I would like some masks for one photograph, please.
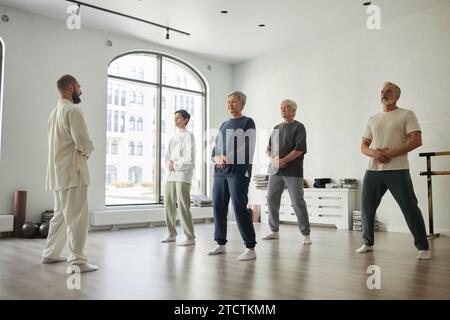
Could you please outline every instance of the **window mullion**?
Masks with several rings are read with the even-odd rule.
[[[162,117],[161,113],[162,93],[162,88],[161,84],[162,78],[162,56],[158,55],[157,58],[157,77],[158,77],[157,81],[158,83],[156,93],[157,91],[156,104],[157,105],[156,112],[156,136],[157,134],[156,141],[156,145],[158,146],[156,149],[156,157],[155,161],[156,169],[156,183],[155,198],[156,196],[155,203],[161,203],[161,144],[162,140],[161,133],[161,123]]]

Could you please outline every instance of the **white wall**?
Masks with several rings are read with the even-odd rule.
[[[170,54],[186,61],[196,68],[206,79],[209,85],[209,125],[216,128],[226,115],[226,97],[231,88],[231,66],[158,45],[130,40],[100,31],[83,27],[80,31],[66,29],[65,22],[3,6],[0,6],[0,11],[10,17],[10,23],[0,23],[0,35],[5,45],[4,95],[2,115],[0,165],[0,214],[12,213],[13,194],[15,190],[23,189],[28,191],[27,221],[40,221],[40,212],[53,207],[52,194],[44,190],[47,155],[47,119],[57,100],[56,81],[59,76],[65,73],[71,73],[79,79],[83,89],[83,101],[80,106],[84,110],[86,118],[95,147],[95,151],[89,162],[92,183],[89,192],[90,209],[102,210],[104,206],[106,119],[107,88],[106,73],[109,62],[118,55],[128,51],[137,50],[159,51]],[[105,39],[112,39],[113,47],[105,47]],[[208,65],[212,67],[211,71],[206,70]]]
[[[389,21],[383,21],[381,31],[368,31],[363,24],[360,29],[311,43],[305,46],[299,46],[266,55],[233,67],[233,86],[242,90],[249,96],[245,112],[254,118],[257,128],[270,129],[281,120],[279,113],[279,103],[284,98],[295,99],[299,105],[296,118],[306,125],[307,132],[308,153],[305,160],[305,178],[312,180],[319,177],[329,177],[333,178],[352,177],[362,179],[368,160],[359,151],[361,136],[369,116],[382,110],[378,100],[383,81],[392,81],[400,85],[403,93],[398,105],[414,110],[421,123],[423,131],[423,146],[409,154],[411,174],[420,206],[428,225],[426,177],[419,176],[419,172],[425,170],[425,159],[418,156],[419,152],[438,151],[450,151],[450,6],[448,5]],[[450,176],[433,177],[435,229],[450,233],[450,198],[447,193],[450,188]],[[378,219],[387,226],[387,230],[406,231],[406,224],[398,207],[389,193],[384,199],[378,211]],[[450,170],[450,157],[432,159],[434,170]],[[265,166],[256,170],[264,173]]]

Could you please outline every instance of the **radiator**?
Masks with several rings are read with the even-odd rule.
[[[13,215],[0,215],[0,232],[11,232],[13,231],[14,217]]]
[[[151,223],[164,222],[164,208],[143,209],[116,209],[92,211],[90,215],[90,225],[95,227],[100,226],[112,226],[128,224]],[[213,218],[213,212],[212,207],[191,207],[191,211],[193,219],[209,219]]]

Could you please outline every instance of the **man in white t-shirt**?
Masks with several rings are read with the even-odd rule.
[[[410,175],[407,153],[422,145],[421,130],[419,123],[414,113],[410,110],[400,108],[396,105],[401,93],[400,87],[390,82],[386,82],[381,92],[381,101],[383,105],[383,112],[370,117],[368,124],[362,139],[361,152],[370,158],[369,167],[364,176],[362,196],[362,212],[363,246],[356,250],[357,253],[365,253],[373,250],[374,240],[374,224],[376,211],[385,192],[389,190],[400,207],[408,226],[414,238],[414,243],[419,252],[418,259],[431,259],[424,221],[423,217],[418,205]]]

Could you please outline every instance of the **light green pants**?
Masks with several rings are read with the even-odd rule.
[[[181,217],[181,223],[186,237],[190,240],[195,239],[194,229],[191,212],[190,211],[190,194],[191,184],[186,182],[182,182],[166,181],[164,198],[165,210],[165,218],[170,237],[171,236],[177,236],[176,226],[177,204]]]

